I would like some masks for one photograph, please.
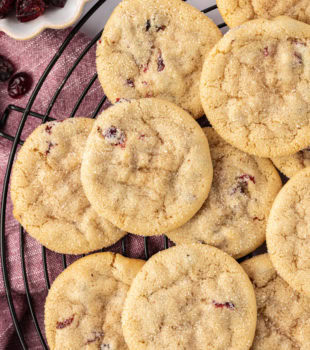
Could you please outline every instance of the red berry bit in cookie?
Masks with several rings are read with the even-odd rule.
[[[93,333],[92,331],[92,336],[87,341],[85,345],[87,345],[91,343],[93,343],[97,341],[101,341],[104,336],[104,332],[100,331],[94,331]]]
[[[27,22],[35,19],[40,16],[45,12],[46,6],[44,0],[17,0],[16,7],[16,18],[21,22]]]
[[[151,23],[149,18],[146,22],[145,26],[145,30],[148,32],[151,27]]]
[[[45,130],[48,134],[51,134],[52,133],[51,129],[52,131],[53,125],[46,125]]]
[[[235,309],[235,305],[231,302],[229,302],[221,303],[214,300],[213,299],[212,303],[215,307],[216,308],[221,308],[221,309],[225,308],[233,310]]]
[[[294,52],[294,57],[296,62],[300,65],[304,64],[303,63],[303,59],[301,54],[297,52]]]
[[[231,194],[236,194],[234,193],[239,192],[243,194],[248,194],[248,182],[250,181],[254,183],[255,185],[255,179],[253,176],[246,174],[244,174],[236,178],[237,182],[237,184],[232,190]]]
[[[161,52],[160,52],[158,57],[157,60],[157,71],[160,72],[164,70],[165,68],[165,66],[163,58]]]
[[[0,81],[2,82],[6,81],[11,77],[15,70],[15,69],[13,65],[8,59],[1,55],[0,56]],[[1,1],[0,3],[0,16],[1,14]]]
[[[46,157],[48,155],[53,147],[57,146],[58,145],[51,142],[49,142],[48,145],[48,147],[45,153]]]
[[[74,319],[74,314],[73,316],[61,322],[57,322],[56,327],[56,329],[62,329],[67,327],[72,324],[72,323]]]
[[[68,0],[46,0],[44,1],[48,4],[54,5],[52,6],[63,8],[65,5],[67,1]]]
[[[10,80],[8,86],[8,92],[10,97],[17,99],[25,95],[30,89],[32,85],[32,79],[30,75],[26,73],[22,72],[14,75]]]
[[[268,57],[269,55],[269,51],[268,47],[265,47],[263,51],[265,57]]]
[[[133,88],[135,87],[134,81],[131,79],[127,79],[126,81],[127,85],[128,85]]]
[[[155,26],[156,30],[156,32],[163,31],[167,28],[166,27],[165,25],[160,25],[162,26]]]
[[[115,127],[116,126],[112,126],[108,128],[103,132],[101,128],[99,127],[98,126],[97,130],[101,136],[103,136],[106,141],[110,144],[116,146],[120,146],[121,148],[125,148],[126,144],[126,137],[125,133],[121,130]]]

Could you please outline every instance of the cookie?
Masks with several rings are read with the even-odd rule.
[[[201,208],[193,218],[184,225],[173,231],[168,233],[168,237],[177,244],[182,243],[198,242],[215,246],[236,258],[244,256],[253,251],[265,241],[265,235],[267,219],[273,202],[282,185],[281,180],[275,168],[269,160],[249,155],[233,147],[220,138],[212,128],[203,128],[209,142],[214,171],[214,178],[209,195]]]
[[[197,118],[203,115],[199,94],[199,83],[204,57],[222,36],[221,32],[209,18],[198,10],[180,0],[123,0],[116,8],[109,19],[97,47],[97,69],[100,82],[108,98],[114,103],[121,98],[134,99],[149,97],[157,97],[174,103],[191,113],[193,117]]]
[[[121,316],[123,304],[132,281],[143,265],[145,261],[126,258],[120,255],[107,252],[93,254],[78,260],[61,273],[54,282],[47,297],[45,305],[45,327],[47,340],[51,350],[93,349],[112,350],[124,350],[128,349],[123,337],[121,323]]]
[[[310,348],[310,299],[296,292],[277,274],[269,259],[268,254],[264,254],[245,261],[241,264],[253,283],[257,302],[257,322],[256,333],[251,350],[294,349],[306,350]]]
[[[15,217],[32,237],[48,248],[60,253],[73,254],[85,253],[111,245],[122,237],[125,233],[97,214],[91,206],[84,193],[80,178],[80,172],[82,156],[87,138],[94,124],[94,120],[83,118],[69,119],[62,122],[50,122],[40,126],[29,136],[19,152],[13,170],[11,188],[11,195],[13,203],[13,212]]]
[[[251,21],[229,31],[212,50],[206,59],[203,69],[200,89],[202,102],[206,115],[217,132],[228,142],[234,146],[248,153],[263,157],[269,158],[293,154],[309,146],[310,120],[310,99],[308,84],[310,77],[310,26],[286,17],[279,17],[271,21],[262,19]]]
[[[101,215],[107,218],[115,225],[129,232],[141,235],[156,235],[168,232],[184,224],[200,209],[210,190],[213,172],[209,148],[207,139],[200,127],[187,112],[167,101],[149,98],[138,100],[125,101],[107,109],[97,120],[88,139],[83,158],[81,172],[81,177],[85,192],[94,209]]]
[[[310,297],[310,247],[309,243],[310,237],[310,189],[310,167],[299,172],[288,181],[279,193],[275,200],[271,210],[267,225],[267,230],[266,234],[267,246],[272,262],[280,276],[295,290]]]
[[[281,15],[285,15],[306,23],[310,24],[310,7],[309,0],[283,0],[279,1],[261,0],[217,0],[217,6],[223,18],[228,26],[233,27],[240,25],[247,21],[259,18],[271,19]]]
[[[297,172],[309,166],[310,166],[310,148],[308,147],[290,156],[285,156],[273,158],[271,159],[275,166],[285,175],[290,178],[290,177],[294,176]]]
[[[158,253],[151,257],[137,275],[132,284],[125,301],[122,317],[123,330],[124,336],[130,350],[155,349],[167,349],[244,350],[249,349],[252,343],[255,331],[256,321],[256,302],[253,288],[245,272],[235,260],[225,253],[214,247],[198,244],[180,245]]]

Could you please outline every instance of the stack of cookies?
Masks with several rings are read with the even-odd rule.
[[[156,254],[146,262],[107,252],[93,254],[78,260],[57,277],[52,286],[45,304],[46,336],[51,349],[87,349],[114,350],[170,349],[217,350],[310,349],[310,155],[310,25],[310,5],[308,1],[281,0],[271,6],[269,1],[218,1],[219,9],[227,23],[233,27],[224,37],[213,22],[193,7],[179,0],[123,0],[115,9],[107,24],[97,47],[97,65],[99,80],[112,105],[95,120],[79,118],[47,123],[38,127],[28,138],[19,153],[13,169],[11,191],[15,216],[28,233],[49,249],[66,254],[88,253],[111,245],[128,232],[145,236],[165,234],[177,245]],[[236,260],[251,253],[264,243],[267,237],[268,254],[260,255],[240,263]],[[203,128],[195,121],[205,114],[213,126]],[[284,187],[275,165],[290,179]]]

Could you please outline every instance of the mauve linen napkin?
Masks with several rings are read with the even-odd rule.
[[[31,73],[35,85],[47,65],[69,33],[70,29],[65,30],[46,30],[36,38],[25,42],[16,41],[0,32],[0,54],[9,58],[14,64],[17,71],[23,71]],[[20,240],[18,224],[12,215],[12,205],[8,194],[5,231],[7,265],[12,294],[17,315],[22,328],[25,340],[29,349],[42,349],[41,345],[32,321],[27,302],[22,274],[22,269],[20,255]],[[52,110],[50,116],[60,120],[67,117],[87,84],[96,72],[95,63],[95,46],[86,55],[67,82]],[[90,41],[85,35],[79,33],[74,38],[49,75],[34,103],[32,110],[44,114],[53,95],[77,57]],[[45,298],[47,293],[42,264],[42,255],[41,246],[25,233],[24,239],[26,270],[33,303],[40,326],[44,334],[43,316]],[[1,270],[0,275],[0,349],[16,350],[20,348],[18,339],[11,318],[6,298]],[[97,80],[89,91],[84,101],[77,112],[77,116],[90,116],[103,96],[103,92]],[[128,257],[144,258],[144,249],[143,238],[132,235],[128,235],[126,243]],[[30,93],[21,99],[13,100],[7,95],[7,83],[0,83],[0,116],[8,104],[14,104],[25,108]],[[3,180],[12,143],[0,136],[0,180],[2,193]],[[48,270],[51,283],[62,269],[62,261],[60,255],[47,251]],[[12,112],[5,126],[0,129],[14,136],[21,117],[20,113]],[[163,248],[163,238],[158,236],[149,238],[150,255]],[[30,116],[27,121],[21,138],[25,139],[40,121]],[[121,252],[121,243],[119,242],[108,250]],[[78,257],[70,257],[66,260],[70,263]]]

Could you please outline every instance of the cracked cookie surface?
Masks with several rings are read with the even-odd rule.
[[[310,149],[309,147],[307,148],[302,150],[290,156],[285,156],[274,158],[271,159],[274,164],[282,173],[288,177],[292,177],[293,176],[299,171],[305,168],[310,166]]]
[[[268,251],[273,264],[281,277],[295,290],[310,297],[310,199],[310,168],[306,168],[298,173],[290,179],[280,191],[273,204],[268,221],[266,234]]]
[[[310,348],[310,299],[294,291],[276,272],[269,258],[268,254],[264,254],[245,261],[241,265],[248,275],[254,286],[257,303],[257,324],[255,337],[251,350],[276,350],[280,349],[293,350],[306,350]]]
[[[207,138],[198,124],[187,112],[167,101],[149,98],[138,100],[124,101],[109,108],[98,117],[88,139],[82,163],[81,176],[85,192],[96,211],[107,218],[117,226],[129,232],[142,235],[162,234],[182,225],[192,217],[201,207],[209,192],[211,185],[213,170]]]
[[[126,258],[118,254],[106,252],[94,254],[80,259],[71,265],[56,278],[48,294],[45,305],[45,327],[48,343],[52,350],[92,349],[107,350],[124,350],[128,349],[123,337],[121,325],[121,316],[123,304],[132,281],[143,265],[145,261]]]
[[[214,247],[198,244],[189,244],[174,247],[156,254],[147,261],[134,280],[126,298],[122,319],[124,337],[130,350],[155,349],[228,350],[241,350],[249,349],[253,340],[256,324],[256,302],[253,288],[245,272],[235,260],[225,253]]]
[[[251,21],[229,31],[215,46],[207,57],[203,68],[200,89],[202,103],[206,114],[212,125],[225,140],[240,149],[254,155],[269,158],[293,154],[309,146],[310,120],[310,98],[308,86],[310,78],[310,26],[286,17],[279,17],[271,21],[262,19]]]
[[[202,66],[205,56],[222,36],[221,32],[211,20],[197,9],[179,0],[123,0],[115,9],[105,27],[102,37],[97,46],[97,69],[100,81],[106,95],[113,103],[122,97],[127,99],[150,97],[157,97],[173,102],[189,112],[193,117],[197,118],[203,115],[199,94],[199,83]]]
[[[220,138],[212,128],[203,128],[209,143],[214,171],[213,181],[209,195],[201,208],[189,222],[166,235],[177,244],[195,242],[213,245],[236,258],[244,256],[253,251],[265,241],[265,235],[267,219],[273,202],[282,185],[281,180],[275,168],[269,160],[249,155],[233,147]]]
[[[27,231],[33,237],[49,249],[62,253],[71,254],[78,254],[85,253],[111,245],[121,238],[125,233],[97,214],[90,204],[84,193],[80,178],[80,172],[82,157],[87,138],[95,121],[85,118],[77,118],[75,119],[68,119],[62,122],[50,122],[40,126],[29,136],[19,152],[13,169],[11,189],[11,195],[13,203],[13,212],[15,217]]]
[[[233,27],[240,25],[243,23],[253,19],[262,18],[271,19],[281,15],[287,16],[306,23],[310,24],[310,7],[309,0],[241,0],[217,0],[218,8],[223,18],[228,26]]]

